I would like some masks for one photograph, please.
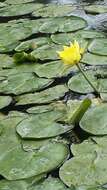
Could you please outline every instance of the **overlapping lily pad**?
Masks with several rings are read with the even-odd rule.
[[[58,55],[57,55],[56,51],[61,49],[61,46],[55,45],[56,44],[52,44],[48,45],[45,45],[36,49],[31,52],[31,54],[34,58],[38,60],[38,59],[41,60],[57,60],[58,59]]]
[[[66,65],[64,65],[62,61],[58,60],[60,61],[52,61],[48,63],[39,65],[35,69],[36,74],[40,77],[52,78],[63,77],[61,76],[66,76],[70,73],[76,71],[77,69],[75,66],[71,68],[70,67],[66,67]],[[58,59],[58,54],[57,57]]]
[[[106,65],[107,63],[107,56],[102,56],[89,53],[87,53],[83,55],[83,59],[80,61],[83,63],[91,65]]]
[[[86,93],[90,93],[94,91],[92,87],[90,85],[86,80],[82,74],[80,73],[76,75],[71,78],[68,83],[68,86],[72,91],[84,94]],[[92,70],[90,70],[86,72],[87,76],[89,79],[97,88],[98,89],[97,84],[98,80],[97,82],[97,78],[95,78],[95,73],[97,73],[92,71]]]
[[[107,85],[106,78],[107,74],[106,73],[106,69],[102,69],[101,68],[97,69],[89,70],[85,71],[85,72],[87,76],[98,92],[99,93],[107,92]],[[87,81],[81,73],[80,73],[76,75],[71,78],[68,83],[68,86],[72,91],[84,94],[88,93],[95,92],[95,91],[92,87]]]
[[[9,5],[1,9],[0,10],[0,16],[4,17],[11,16],[16,16],[23,15],[31,13],[35,10],[39,9],[39,8],[43,7],[43,4],[28,3],[24,4],[21,4],[21,7],[20,4],[13,5]]]
[[[40,37],[30,40],[22,42],[15,48],[16,49],[14,50],[19,52],[20,51],[24,51],[37,49],[37,48],[47,44],[49,44],[50,40],[48,37]]]
[[[82,129],[86,131],[95,135],[103,135],[107,134],[107,129],[106,125],[107,121],[106,122],[107,118],[106,116],[107,110],[107,105],[106,103],[104,104],[99,104],[98,106],[90,108],[85,114],[80,122],[80,125]]]
[[[1,109],[7,106],[12,102],[12,98],[9,96],[0,96],[0,109]]]
[[[67,17],[51,18],[47,20],[48,21],[43,24],[42,25],[39,29],[40,32],[44,33],[48,33],[63,32],[71,32],[76,31],[80,29],[85,28],[87,25],[86,21],[83,19],[79,17],[71,16],[72,17]]]
[[[50,88],[46,90],[36,93],[28,94],[20,96],[16,98],[18,102],[17,101],[17,105],[33,104],[35,103],[37,104],[44,103],[48,103],[53,101],[54,100],[61,99],[59,98],[63,97],[68,90],[66,86],[62,85],[57,85],[59,86],[56,86],[52,88]]]
[[[60,177],[63,181],[64,183],[70,187],[72,185],[79,186],[84,184],[85,185],[101,185],[106,184],[107,178],[107,177],[105,174],[107,167],[106,163],[107,161],[107,139],[106,137],[103,137],[99,138],[93,138],[83,142],[82,144],[77,145],[73,145],[71,148],[72,154],[73,152],[74,157],[64,163],[60,170]]]
[[[64,190],[69,190],[69,188],[68,188],[64,185],[62,181],[57,178],[52,178],[50,177],[48,178],[42,182],[38,183],[39,184],[34,185],[30,188],[28,189],[31,190],[36,190],[34,189],[39,190],[51,190],[49,189],[53,190],[56,189],[57,190],[61,190],[59,189]]]
[[[53,4],[49,5],[48,3],[48,5],[38,10],[33,12],[32,15],[36,17],[55,17],[68,16],[71,12],[75,10],[77,8],[75,6],[65,5],[59,5]]]
[[[63,113],[56,111],[50,111],[52,112],[48,112],[40,114],[39,114],[29,117],[21,122],[18,126],[17,124],[17,131],[19,135],[23,138],[31,138],[35,139],[46,138],[57,136],[66,132],[72,129],[73,127],[72,125],[62,124],[57,122],[58,118],[60,121],[61,117],[64,117],[64,113]]]
[[[50,143],[46,146],[42,147],[42,149],[41,149],[36,152],[26,152],[22,150],[21,146],[17,146],[12,149],[10,149],[6,155],[2,158],[1,157],[0,166],[0,174],[4,176],[6,178],[10,180],[23,179],[28,178],[33,176],[38,175],[42,173],[47,172],[57,167],[67,158],[68,152],[66,146],[60,143]],[[19,159],[20,158],[22,159]]]
[[[35,1],[33,0],[17,0],[19,1],[15,0],[6,0],[5,3],[9,4],[13,4],[11,5],[16,4],[21,4],[31,2]]]
[[[92,53],[99,55],[102,55],[107,56],[107,39],[105,38],[103,39],[94,39],[90,45],[89,44],[88,50]]]
[[[18,74],[9,75],[6,79],[1,82],[0,87],[0,92],[2,92],[8,94],[12,94],[10,93],[17,94],[21,94],[27,92],[31,92],[39,90],[44,87],[45,87],[51,83],[52,83],[52,80],[41,78],[37,77],[35,74],[31,73],[21,73],[21,76],[20,73],[16,73]]]
[[[95,13],[93,14],[100,13],[107,13],[107,6],[105,5],[92,5],[88,6],[84,6],[86,7],[84,8],[86,12],[91,13]]]

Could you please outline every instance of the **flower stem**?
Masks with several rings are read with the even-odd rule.
[[[93,89],[95,92],[96,93],[98,94],[98,90],[96,88],[88,78],[87,76],[81,67],[80,64],[76,64],[76,66],[77,66],[79,70],[82,74],[89,84]]]

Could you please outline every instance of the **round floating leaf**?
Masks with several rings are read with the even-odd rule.
[[[31,73],[17,73],[13,75],[9,75],[5,80],[1,82],[0,87],[0,92],[2,92],[8,94],[8,93],[19,94],[26,92],[31,92],[36,91],[48,85],[52,82],[52,80],[41,78],[39,78],[35,75]]]
[[[57,178],[52,178],[50,177],[48,178],[42,182],[37,183],[39,184],[34,185],[30,188],[28,189],[31,190],[68,190],[70,189],[66,187],[62,182],[62,181]]]
[[[20,4],[22,5],[19,4],[11,5],[1,8],[0,12],[0,16],[4,17],[15,16],[23,15],[31,13],[35,10],[39,9],[39,8],[43,7],[43,4],[29,3],[25,3],[27,4]]]
[[[5,189],[12,190],[20,190],[18,189],[23,190],[27,190],[28,185],[24,180],[20,181],[22,180],[18,181],[14,181],[0,180],[0,190],[7,190]]]
[[[0,109],[1,109],[7,106],[11,103],[12,99],[10,96],[0,96]]]
[[[72,32],[83,28],[87,26],[85,25],[87,25],[85,20],[79,17],[73,16],[69,16],[71,17],[66,17],[52,18],[48,19],[46,23],[45,21],[43,25],[42,23],[42,25],[39,29],[40,32],[44,33],[48,33],[63,32],[68,32],[72,31]]]
[[[17,125],[17,129],[16,129],[18,134],[23,138],[36,138],[34,139],[47,138],[57,136],[66,132],[72,129],[75,126],[70,125],[62,124],[56,122],[56,120],[61,119],[59,118],[64,117],[64,112],[52,111],[51,112],[47,112],[40,114],[39,114],[29,117],[21,122],[21,123]]]
[[[64,104],[64,103],[60,101],[56,101],[55,103],[55,101],[52,103],[47,105],[43,105],[32,107],[27,110],[28,113],[33,113],[37,114],[38,113],[42,113],[54,110],[58,110],[61,111],[66,109],[66,104]]]
[[[13,58],[5,54],[0,54],[0,68],[2,69],[6,68],[10,68],[14,65],[13,60]]]
[[[106,115],[107,111],[107,104],[100,104],[99,106],[93,107],[86,112],[83,117],[81,121],[80,120],[80,125],[82,129],[90,133],[97,135],[103,135],[107,134],[107,119]]]
[[[10,149],[6,155],[0,159],[0,174],[9,180],[23,179],[27,178],[44,173],[45,172],[51,171],[53,169],[57,167],[67,158],[68,154],[68,150],[66,146],[60,143],[49,143],[48,145],[43,147],[37,151],[35,152],[26,152],[22,150],[21,146],[17,146],[12,149]]]
[[[105,38],[101,38],[103,39],[94,39],[90,45],[89,45],[88,49],[90,52],[95,54],[107,56],[107,39]]]
[[[35,39],[22,42],[15,48],[15,51],[19,51],[17,52],[24,51],[28,51],[29,49],[32,50],[36,49],[44,45],[49,44],[49,41],[50,39],[46,37],[37,37],[39,38],[35,38]]]
[[[17,0],[19,1],[15,0],[6,0],[5,3],[9,4],[13,4],[11,5],[16,4],[22,4],[30,2],[33,2],[35,0]]]
[[[106,65],[107,63],[107,56],[102,56],[89,53],[87,53],[83,55],[83,60],[82,58],[81,62],[84,63],[91,65]]]
[[[64,163],[60,170],[60,177],[64,183],[70,187],[71,185],[78,186],[84,185],[96,186],[106,184],[107,180],[107,175],[106,177],[105,173],[107,170],[107,164],[106,166],[107,160],[107,139],[106,137],[102,137],[100,138],[93,138],[83,142],[82,144],[74,145],[71,148],[72,152],[74,153],[74,157]]]
[[[71,78],[68,83],[68,86],[72,91],[84,94],[86,93],[90,93],[94,91],[93,89],[81,73],[80,73],[76,75]],[[91,70],[90,70],[85,72],[88,78],[94,85],[95,86],[97,87],[97,78],[95,78],[95,73],[97,73]]]
[[[51,38],[54,43],[61,45],[59,44],[68,45],[74,38],[74,37],[73,33],[61,33],[59,34],[53,34],[52,33]]]
[[[91,13],[96,13],[94,14],[99,13],[107,13],[107,6],[105,5],[91,5],[89,6],[85,6],[84,8],[86,12]]]
[[[36,17],[56,17],[67,16],[73,11],[77,8],[76,7],[69,5],[60,5],[53,4],[49,5],[39,9],[39,10],[33,12],[32,15]]]
[[[68,90],[66,86],[62,85],[58,85],[58,86],[53,87],[37,93],[28,94],[20,96],[16,98],[18,102],[17,101],[17,105],[33,104],[36,103],[38,104],[43,103],[48,103],[58,99],[61,97],[63,97]]]
[[[75,66],[71,68],[70,67],[66,67],[61,61],[54,61],[44,64],[38,65],[38,68],[37,66],[35,71],[36,73],[39,77],[53,78],[65,76],[69,74],[71,72],[73,72],[77,70],[77,68]],[[57,53],[56,54],[57,56]],[[58,56],[57,57],[58,59]]]
[[[105,33],[94,30],[90,29],[92,30],[81,30],[76,32],[75,35],[75,36],[87,39],[100,38],[104,38],[105,37]]]

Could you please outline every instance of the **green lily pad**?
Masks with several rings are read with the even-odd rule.
[[[1,8],[0,11],[0,16],[4,17],[15,16],[23,15],[31,13],[35,10],[39,9],[39,8],[43,7],[43,4],[29,3],[24,3],[26,4],[21,4],[21,7],[20,4],[18,4],[12,5],[14,4]]]
[[[17,0],[19,1],[15,0],[6,0],[5,3],[9,4],[13,4],[11,5],[16,4],[22,4],[30,2],[33,2],[35,0]]]
[[[72,91],[84,94],[86,93],[90,93],[94,91],[93,89],[81,73],[80,73],[76,75],[71,78],[68,82],[68,86]],[[93,83],[95,87],[96,86],[98,90],[97,84],[98,86],[98,81],[96,77],[95,76],[96,72],[95,72],[91,70],[85,72],[88,78],[92,83],[92,85]]]
[[[9,43],[6,44],[6,42],[0,41],[0,53],[2,53],[11,52],[14,48],[15,50],[16,46],[20,43],[17,41]]]
[[[87,13],[96,13],[94,14],[99,13],[107,13],[107,6],[105,5],[92,5],[88,6],[85,6],[84,8]]]
[[[39,29],[40,32],[44,33],[48,33],[63,32],[71,32],[76,31],[80,29],[87,27],[85,26],[87,25],[85,20],[79,17],[73,16],[69,16],[71,17],[61,17],[51,18],[47,20],[48,21],[43,23],[45,24],[42,24],[42,25]]]
[[[76,32],[75,35],[76,36],[78,37],[79,36],[82,38],[88,39],[99,38],[104,38],[105,37],[105,33],[94,30],[90,29],[92,30],[81,30]]]
[[[31,52],[31,54],[34,58],[38,60],[38,59],[43,60],[57,60],[58,58],[58,56],[56,52],[57,51],[61,50],[61,46],[53,44],[49,44],[51,45],[45,45],[36,49]]]
[[[89,52],[96,54],[101,55],[107,56],[107,39],[105,38],[101,38],[103,39],[94,39],[91,44],[90,44],[88,48]]]
[[[107,120],[106,122],[107,118],[106,116],[107,110],[107,105],[106,103],[104,104],[99,104],[99,106],[93,107],[88,110],[84,115],[81,121],[80,122],[80,127],[84,130],[92,134],[99,135],[103,135],[107,134],[107,129],[106,124]]]
[[[47,105],[45,105],[35,106],[28,109],[27,110],[28,113],[36,113],[34,114],[42,113],[54,110],[60,110],[58,111],[66,110],[66,104],[61,101],[54,101],[54,102]]]
[[[35,75],[31,73],[16,73],[18,74],[9,75],[5,80],[1,82],[0,87],[0,92],[2,92],[8,94],[12,93],[15,94],[21,94],[25,92],[31,92],[39,90],[44,87],[45,87],[51,83],[52,83],[52,80],[41,78],[40,78]]]
[[[28,94],[20,96],[16,98],[17,102],[16,105],[20,105],[33,104],[38,103],[36,104],[44,103],[48,103],[53,101],[54,100],[60,99],[60,97],[63,97],[68,90],[66,86],[62,85],[58,85],[58,86],[53,87],[37,93]]]
[[[93,138],[83,142],[82,144],[74,145],[71,148],[72,152],[74,155],[74,157],[64,163],[64,164],[60,169],[60,177],[64,183],[70,187],[71,185],[78,186],[84,185],[89,186],[87,185],[94,186],[100,186],[107,183],[107,175],[106,177],[105,173],[107,170],[107,164],[106,166],[107,158],[107,139],[106,137],[102,137],[100,138]]]
[[[51,171],[53,169],[57,167],[66,159],[68,154],[68,150],[66,146],[60,143],[49,143],[48,145],[43,147],[37,151],[35,152],[26,152],[22,150],[21,146],[17,146],[12,149],[10,149],[6,155],[0,159],[0,174],[9,180],[23,179],[27,178],[44,173],[45,172]]]
[[[37,66],[35,71],[36,73],[39,77],[53,78],[65,76],[69,74],[71,72],[73,72],[77,70],[77,69],[74,65],[72,68],[68,67],[65,66],[67,65],[64,65],[62,61],[58,60],[60,61],[52,61],[48,63],[44,64],[38,65],[38,68]],[[56,54],[57,58],[58,58],[57,52]],[[50,59],[52,59],[51,56]]]
[[[13,58],[5,54],[0,54],[0,69],[9,68],[11,68],[13,65]]]
[[[60,179],[56,178],[48,177],[47,179],[42,182],[37,183],[39,184],[34,185],[30,188],[28,189],[31,190],[68,190],[70,189],[66,187]]]
[[[49,44],[50,40],[48,37],[40,37],[30,40],[22,42],[15,48],[15,51],[19,51],[17,52],[24,51],[28,51],[29,49],[32,50],[36,49],[44,45]]]
[[[57,136],[61,134],[65,133],[70,130],[74,127],[73,125],[61,124],[55,121],[63,117],[64,117],[64,113],[63,113],[56,111],[50,111],[52,112],[47,112],[40,114],[39,114],[29,117],[21,122],[17,127],[16,129],[18,134],[23,138],[31,138],[35,139],[46,138]]]
[[[36,17],[55,17],[68,16],[71,12],[75,10],[77,8],[75,6],[67,5],[59,5],[53,4],[49,5],[48,3],[48,6],[46,6],[42,8],[41,8],[38,10],[33,12],[32,15]]]
[[[84,54],[82,59],[81,62],[86,64],[93,65],[106,65],[107,63],[107,56],[102,56],[89,53],[85,53],[87,54]]]
[[[11,190],[20,190],[18,189],[23,190],[27,190],[28,184],[23,180],[18,181],[14,181],[0,180],[0,189],[2,190],[6,189]]]
[[[92,70],[90,70],[84,71],[86,75],[91,82],[99,93],[106,93],[107,91],[107,82],[106,80],[107,76],[107,72],[106,68],[103,68],[99,67],[98,69],[96,68]],[[84,94],[93,92],[95,91],[87,81],[83,75],[81,74],[83,73],[78,73],[80,74],[77,74],[71,78],[68,82],[68,86],[72,91]]]
[[[68,45],[74,38],[74,34],[72,33],[61,33],[57,34],[53,34],[52,33],[51,38],[54,43],[61,45],[59,44],[63,45],[61,44],[65,45]]]
[[[0,109],[1,109],[7,106],[12,102],[12,98],[9,96],[0,96]]]

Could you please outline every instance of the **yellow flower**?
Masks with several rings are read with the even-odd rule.
[[[74,44],[70,43],[70,46],[64,46],[64,50],[63,51],[59,51],[58,54],[60,58],[61,58],[64,63],[65,64],[71,66],[75,65],[75,64],[79,63],[79,62],[81,58],[82,53],[83,55],[84,50],[82,47],[81,49],[77,41],[75,39]]]

